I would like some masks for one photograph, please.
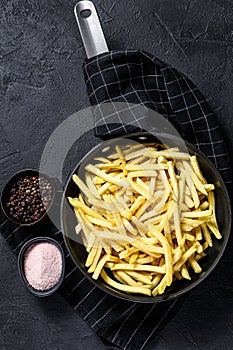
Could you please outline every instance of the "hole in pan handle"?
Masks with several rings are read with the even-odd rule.
[[[87,18],[92,14],[91,10],[87,9],[85,10],[80,11],[80,16],[83,18]]]
[[[97,12],[93,3],[90,1],[82,0],[84,1],[80,1],[75,5],[74,10],[75,15],[84,46],[86,52],[87,58],[90,58],[105,52],[109,51],[101,25],[99,19]]]

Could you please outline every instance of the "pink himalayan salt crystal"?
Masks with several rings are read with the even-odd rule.
[[[62,270],[62,258],[61,253],[57,247],[53,243],[42,242],[34,245],[27,250],[25,254],[24,263],[24,270],[25,276],[29,284],[35,289],[40,291],[44,291],[49,289],[56,285],[60,278]]]

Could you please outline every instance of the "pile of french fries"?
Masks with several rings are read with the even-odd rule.
[[[86,266],[93,279],[101,278],[112,288],[128,293],[141,294],[154,297],[158,294],[162,294],[176,279],[191,279],[190,272],[201,273],[202,269],[198,261],[206,255],[205,250],[213,245],[212,237],[221,238],[215,214],[214,185],[207,183],[200,169],[197,158],[181,151],[177,148],[169,148],[153,143],[146,144],[129,144],[121,146],[117,145],[114,151],[106,156],[95,157],[93,163],[85,166],[85,180],[74,174],[72,178],[78,187],[77,198],[68,198],[70,203],[73,207],[78,221],[76,228],[76,233],[81,234],[87,253]]]

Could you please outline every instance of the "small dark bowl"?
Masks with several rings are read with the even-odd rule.
[[[20,171],[13,175],[7,183],[4,188],[1,195],[1,207],[3,212],[8,219],[19,226],[28,227],[35,225],[39,223],[46,217],[48,212],[52,206],[55,196],[55,188],[54,181],[47,175],[38,171],[30,169],[27,169]],[[46,209],[43,215],[39,217],[39,219],[31,223],[26,223],[18,221],[11,215],[7,206],[6,205],[9,198],[9,193],[14,183],[20,178],[24,176],[29,176],[42,176],[47,179],[50,183],[52,187],[52,198],[49,205]]]
[[[76,236],[75,229],[77,222],[73,209],[66,199],[68,196],[73,197],[78,197],[79,190],[72,180],[72,174],[82,171],[88,163],[92,164],[94,157],[101,156],[103,148],[109,147],[109,153],[113,152],[116,142],[114,138],[98,145],[84,156],[73,171],[66,185],[61,206],[61,211],[62,229],[66,246],[73,260],[85,276],[95,285],[109,294],[124,300],[141,303],[151,303],[168,300],[179,296],[191,290],[204,280],[213,270],[219,261],[225,249],[231,230],[231,209],[230,202],[226,187],[220,175],[208,158],[199,150],[187,142],[185,144],[189,153],[197,156],[199,164],[204,176],[208,182],[215,184],[216,215],[220,231],[223,237],[220,241],[213,237],[213,247],[208,249],[207,256],[200,261],[202,272],[197,274],[190,270],[192,280],[175,280],[170,287],[166,288],[165,292],[161,295],[154,297],[132,294],[128,294],[113,288],[108,285],[100,278],[93,280],[87,270],[85,263],[87,257],[87,253],[80,236]],[[124,139],[133,140],[141,143],[152,142],[161,143],[161,136],[164,143],[172,147],[182,147],[181,141],[176,137],[170,135],[162,134],[153,135],[148,133],[135,133],[137,134],[126,135],[121,138],[124,142]]]
[[[65,270],[65,258],[63,250],[59,243],[55,240],[51,238],[47,237],[38,237],[30,240],[24,244],[19,253],[18,258],[18,265],[19,273],[24,284],[29,291],[33,294],[38,297],[45,297],[50,295],[54,293],[58,290],[61,285],[64,278]],[[54,244],[59,250],[61,254],[62,260],[62,269],[60,278],[58,282],[51,288],[47,290],[43,291],[37,290],[32,287],[28,282],[25,276],[24,269],[24,260],[25,254],[29,248],[35,244],[39,243],[40,242],[46,242]]]

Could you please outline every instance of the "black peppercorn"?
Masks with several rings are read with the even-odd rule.
[[[44,177],[33,176],[27,175],[17,180],[9,192],[9,197],[7,201],[6,206],[8,209],[9,213],[17,222],[29,224],[38,220],[44,213],[46,208],[50,205],[52,198],[53,191],[51,183]]]

